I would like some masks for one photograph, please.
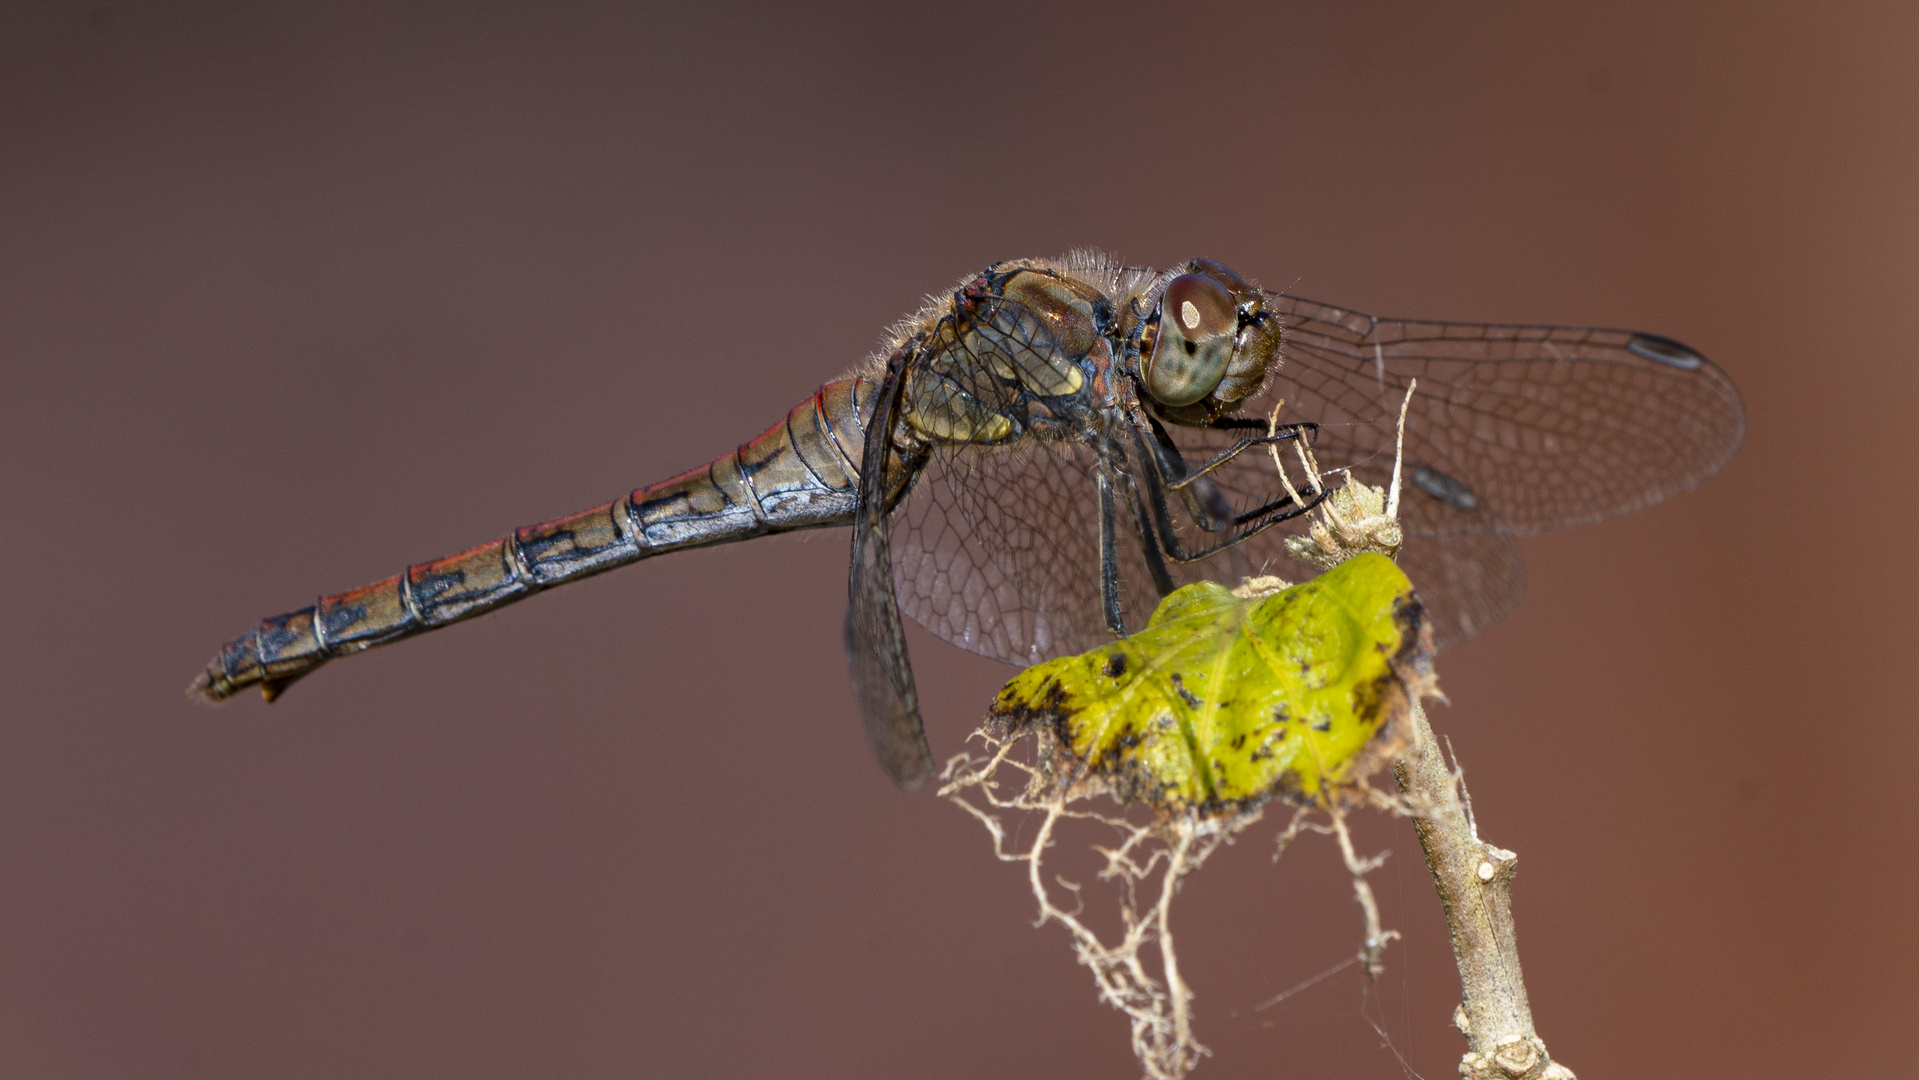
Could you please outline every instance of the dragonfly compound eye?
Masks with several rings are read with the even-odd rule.
[[[1207,258],[1195,258],[1190,264],[1193,271],[1206,274],[1230,289],[1241,290],[1249,288],[1245,280],[1236,272],[1219,261]]]
[[[1238,320],[1233,296],[1224,285],[1203,273],[1176,276],[1168,285],[1162,297],[1158,335],[1151,356],[1145,361],[1143,373],[1146,389],[1160,403],[1174,407],[1192,404],[1208,396],[1219,384],[1234,354]]]

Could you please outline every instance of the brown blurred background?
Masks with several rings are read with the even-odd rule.
[[[1518,850],[1521,947],[1541,1033],[1581,1077],[1901,1075],[1918,1050],[1913,691],[1915,342],[1919,342],[1919,11],[1913,4],[1280,5],[711,7],[698,14],[630,5],[127,3],[6,5],[0,21],[0,517],[12,563],[0,629],[0,1075],[11,1077],[1135,1076],[1123,1028],[975,824],[941,801],[893,791],[864,748],[840,655],[846,533],[778,539],[656,560],[322,672],[274,706],[195,707],[181,690],[219,644],[259,618],[665,477],[728,450],[865,354],[921,296],[997,259],[1096,245],[1152,266],[1207,253],[1272,286],[1382,314],[1633,326],[1684,338],[1734,374],[1751,413],[1744,453],[1696,492],[1623,521],[1525,542],[1532,590],[1514,618],[1442,659],[1438,725],[1459,748],[1488,838]],[[1405,823],[1372,820],[1363,839],[1395,854],[1375,880],[1402,942],[1370,995],[1351,968],[1265,1011],[1253,1007],[1354,952],[1360,923],[1331,845],[1305,842],[1272,866],[1268,825],[1194,879],[1176,916],[1214,1077],[1449,1075],[1463,1042],[1445,1025],[1458,993],[1441,917]],[[953,753],[1008,669],[913,638],[936,752]]]

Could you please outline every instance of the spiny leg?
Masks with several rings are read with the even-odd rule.
[[[1145,477],[1161,550],[1168,558],[1181,563],[1197,561],[1225,550],[1275,525],[1305,513],[1317,506],[1327,494],[1308,485],[1300,494],[1311,496],[1303,506],[1287,494],[1252,510],[1234,516],[1212,531],[1244,528],[1230,539],[1201,549],[1189,551],[1180,543],[1173,527],[1157,456],[1148,454],[1144,445],[1139,447],[1142,457],[1149,457],[1153,465]],[[1174,467],[1184,466],[1176,448],[1170,448]],[[1135,438],[1144,441],[1136,432]]]
[[[1285,433],[1271,432],[1260,438],[1246,438],[1196,471],[1190,468],[1180,450],[1158,418],[1142,411],[1136,415],[1152,433],[1151,456],[1166,489],[1178,493],[1197,527],[1209,532],[1226,532],[1233,516],[1230,505],[1221,491],[1206,475],[1248,448],[1299,437],[1308,432],[1316,433],[1318,425],[1308,422],[1289,425]],[[1234,417],[1216,419],[1205,426],[1222,431],[1247,430],[1263,427],[1255,420]]]
[[[1252,438],[1241,439],[1197,469],[1188,471],[1184,476],[1167,484],[1167,490],[1179,491],[1235,458],[1241,453],[1253,447],[1273,444],[1302,437],[1308,432],[1316,433],[1318,425],[1310,421],[1284,426],[1275,433]],[[1171,449],[1171,453],[1178,454],[1177,449]]]
[[[1119,580],[1116,549],[1114,515],[1115,511],[1112,487],[1108,465],[1102,460],[1097,470],[1098,506],[1100,551],[1100,583],[1103,608],[1107,626],[1117,635],[1123,637],[1128,633],[1120,606]]]
[[[1175,588],[1155,538],[1148,509],[1133,474],[1121,470],[1117,475],[1126,492],[1127,503],[1144,560],[1160,598],[1169,595]]]

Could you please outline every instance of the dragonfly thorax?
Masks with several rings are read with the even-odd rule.
[[[998,443],[1054,427],[1093,405],[1094,388],[1113,356],[1114,305],[1111,298],[1093,284],[1045,267],[1021,265],[987,271],[957,290],[944,310],[929,313],[928,323],[906,348],[903,418],[914,434],[935,443]]]

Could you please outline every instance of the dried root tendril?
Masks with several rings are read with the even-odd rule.
[[[982,733],[989,755],[960,754],[947,762],[939,795],[959,805],[988,828],[999,860],[1025,863],[1040,915],[1037,925],[1056,921],[1070,933],[1077,960],[1092,972],[1100,1000],[1128,1016],[1133,1050],[1150,1080],[1179,1080],[1210,1052],[1193,1037],[1192,991],[1180,975],[1171,918],[1172,904],[1182,879],[1262,814],[1257,809],[1226,819],[1191,811],[1163,815],[1147,825],[1077,806],[1038,766],[1009,756],[1022,739],[999,740]],[[1049,886],[1042,859],[1062,822],[1082,821],[1111,829],[1118,842],[1112,847],[1093,845],[1106,862],[1098,876],[1119,886],[1121,929],[1118,939],[1108,944],[1084,921],[1081,886],[1061,879]],[[1009,850],[1004,811],[1041,814],[1040,824],[1029,845]],[[1002,768],[1024,775],[1017,794],[1003,794]],[[1055,902],[1054,887],[1072,896],[1069,907]],[[1156,945],[1158,965],[1150,966],[1143,954]]]
[[[1295,838],[1305,831],[1335,837],[1353,885],[1355,900],[1362,909],[1365,927],[1362,948],[1356,956],[1369,981],[1376,981],[1384,970],[1383,957],[1387,945],[1402,936],[1395,930],[1383,928],[1379,908],[1367,876],[1382,865],[1391,854],[1389,850],[1364,858],[1358,855],[1346,823],[1346,808],[1336,801],[1327,806],[1299,806],[1287,827],[1278,837],[1273,859],[1277,860]],[[1362,797],[1357,800],[1398,815],[1413,816],[1413,811],[1402,800],[1363,785],[1354,793]],[[1327,819],[1325,825],[1313,820],[1314,815],[1323,813]]]
[[[1145,824],[1088,808],[1089,798],[1069,796],[1045,766],[1012,756],[1026,735],[1002,740],[980,732],[987,754],[958,754],[944,766],[939,794],[967,811],[989,831],[998,860],[1025,863],[1032,892],[1040,910],[1036,926],[1056,921],[1069,932],[1077,960],[1093,973],[1099,1000],[1127,1015],[1133,1049],[1149,1080],[1180,1080],[1211,1052],[1193,1036],[1192,990],[1180,973],[1170,913],[1182,879],[1263,815],[1259,807],[1228,817],[1191,810],[1162,814]],[[1082,885],[1046,874],[1044,854],[1058,839],[1063,823],[1084,822],[1113,831],[1113,846],[1092,845],[1105,863],[1097,875],[1119,889],[1120,935],[1109,943],[1087,923]],[[1399,933],[1381,927],[1379,909],[1366,878],[1389,854],[1361,858],[1353,845],[1340,798],[1325,804],[1300,807],[1279,839],[1280,850],[1303,831],[1336,837],[1365,917],[1364,943],[1356,958],[1372,979],[1379,976],[1384,949]],[[1344,792],[1346,801],[1404,813],[1400,799],[1361,784]],[[1004,816],[1007,811],[1040,816],[1030,842],[1014,846]],[[1034,757],[1041,763],[1051,760],[1046,747],[1038,744]],[[1008,773],[1010,769],[1018,791],[1008,794]],[[1048,734],[1030,733],[1036,744],[1046,742]]]

